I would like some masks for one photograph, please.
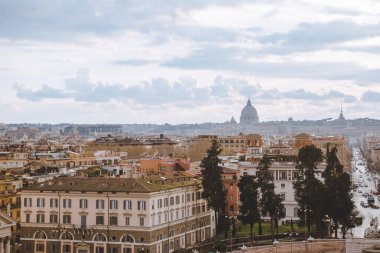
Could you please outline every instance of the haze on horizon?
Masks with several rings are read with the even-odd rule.
[[[208,1],[199,0],[185,1],[103,1],[99,0],[69,1],[0,0],[0,103],[1,111],[0,122],[8,123],[27,122],[57,123],[61,122],[80,123],[167,123],[222,122],[234,116],[238,120],[241,110],[249,97],[259,113],[260,121],[277,119],[282,120],[292,117],[296,120],[308,119],[337,118],[342,103],[346,118],[380,118],[380,59],[380,2],[375,0],[349,1],[306,0],[284,1],[261,0],[251,1],[234,0]]]

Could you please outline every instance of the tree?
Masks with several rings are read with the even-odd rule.
[[[327,155],[327,163],[325,171],[323,172],[323,176],[325,180],[325,184],[327,189],[327,212],[329,216],[334,222],[335,238],[337,238],[338,227],[339,223],[342,224],[346,221],[351,214],[354,208],[354,204],[350,196],[351,184],[350,176],[343,170],[343,166],[340,162],[336,154],[338,150],[334,147]]]
[[[322,222],[326,212],[326,188],[323,182],[322,182],[315,176],[319,173],[317,167],[323,158],[322,151],[314,145],[309,145],[300,149],[298,155],[298,161],[296,167],[298,171],[298,176],[293,183],[295,194],[295,198],[300,207],[300,214],[301,219],[305,216],[309,233],[310,231],[310,226],[313,221],[317,224],[318,233],[321,238],[322,230]]]
[[[358,210],[354,209],[350,213],[341,220],[342,224],[342,236],[344,240],[347,232],[347,231],[358,226],[362,225],[363,219],[363,217]]]
[[[281,195],[277,194],[274,196],[273,203],[273,218],[275,223],[277,235],[278,237],[278,232],[279,220],[285,217],[286,215],[283,203],[282,204],[283,199],[282,199]]]
[[[273,229],[274,221],[277,225],[279,219],[286,217],[283,211],[284,207],[282,203],[282,199],[280,195],[275,194],[275,188],[273,180],[274,180],[273,176],[269,169],[271,165],[270,161],[268,157],[264,156],[260,162],[258,166],[258,184],[260,188],[261,194],[260,204],[261,210],[261,214],[264,216],[269,216],[271,221],[271,230],[272,240],[274,240],[274,227]]]
[[[215,139],[213,140],[211,145],[207,151],[206,156],[202,160],[200,166],[203,177],[202,182],[203,189],[202,196],[207,202],[210,208],[214,209],[216,221],[217,228],[217,232],[219,232],[219,228],[223,225],[225,225],[218,221],[224,221],[224,218],[219,219],[220,217],[224,217],[226,202],[226,193],[224,189],[222,180],[221,176],[222,172],[222,169],[219,164],[221,160],[217,157],[221,152],[220,146]]]
[[[249,224],[250,228],[250,238],[252,244],[253,242],[253,233],[254,223],[260,221],[260,215],[258,207],[258,185],[255,181],[255,177],[247,175],[242,177],[239,181],[238,185],[240,193],[240,215],[237,217],[245,224]]]

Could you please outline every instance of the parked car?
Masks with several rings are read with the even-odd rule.
[[[373,203],[370,207],[374,209],[379,209],[380,207],[378,205],[374,204]]]

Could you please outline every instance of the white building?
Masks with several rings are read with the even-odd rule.
[[[151,179],[109,178],[72,178],[57,178],[44,184],[36,185],[23,190],[21,196],[22,200],[21,219],[21,239],[24,252],[52,253],[56,252],[71,253],[140,253],[144,252],[153,253],[171,252],[183,248],[192,248],[215,235],[215,220],[212,212],[207,206],[205,200],[201,199],[201,182],[187,177]]]
[[[299,208],[298,204],[295,199],[295,195],[293,185],[294,181],[298,175],[298,171],[295,166],[296,164],[293,162],[272,162],[270,169],[274,179],[275,189],[276,194],[280,194],[282,197],[285,210],[286,208],[286,212],[285,220],[298,219],[298,212]],[[250,162],[240,162],[239,165],[240,176],[249,175],[257,175],[257,169],[258,163]],[[320,171],[322,172],[326,164],[320,164]],[[321,179],[321,173],[317,174],[317,178]]]

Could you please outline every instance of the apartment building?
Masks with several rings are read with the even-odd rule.
[[[22,224],[21,240],[23,252],[48,253],[60,252],[65,253],[169,253],[179,249],[192,248],[212,237],[215,233],[215,219],[212,211],[201,197],[202,187],[200,181],[189,177],[161,178],[152,179],[112,178],[66,178],[62,177],[37,185],[26,188],[21,193],[22,203],[21,226]]]
[[[298,177],[298,171],[295,166],[297,164],[294,162],[281,162],[273,161],[270,168],[270,172],[272,173],[274,180],[275,190],[276,194],[280,194],[283,200],[285,211],[285,220],[295,220],[299,218],[298,215],[299,206],[295,199],[295,195],[293,185],[294,180]],[[257,176],[257,170],[258,163],[248,162],[240,162],[239,165],[240,176],[249,175],[253,175]],[[326,165],[321,163],[318,168],[322,173]],[[321,174],[320,172],[317,178],[321,179]]]

